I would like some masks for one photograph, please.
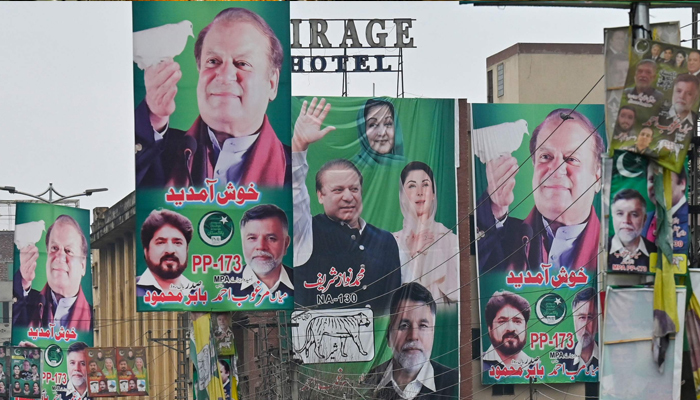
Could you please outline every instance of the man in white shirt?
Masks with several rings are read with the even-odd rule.
[[[657,251],[655,244],[642,237],[642,232],[647,217],[646,212],[646,201],[640,193],[633,189],[624,189],[615,194],[611,206],[611,214],[615,235],[609,240],[609,253],[608,260],[609,270],[617,272],[649,272],[649,266],[650,254]]]
[[[20,267],[13,278],[13,322],[15,326],[46,327],[53,323],[56,327],[75,328],[79,331],[92,331],[92,309],[81,288],[82,279],[86,272],[88,246],[85,236],[78,222],[70,216],[65,214],[59,216],[46,232],[46,284],[41,291],[32,288],[39,252],[38,248],[32,243],[24,247],[19,251]]]
[[[200,115],[186,132],[170,126],[170,117],[176,109],[175,99],[182,74],[179,64],[172,60],[165,60],[144,70],[145,99],[135,110],[136,187],[204,186],[205,179],[218,179],[218,183],[224,186],[229,182],[243,186],[253,183],[265,187],[279,187],[291,184],[291,149],[279,140],[266,114],[269,103],[276,99],[284,55],[281,43],[268,23],[256,13],[243,8],[231,7],[220,12],[198,35],[194,55],[199,75],[196,88],[197,104]]]
[[[68,347],[66,359],[68,378],[68,384],[64,386],[60,385],[56,391],[60,393],[61,400],[82,400],[88,398],[87,368],[85,351],[88,346],[83,342],[75,342]]]
[[[418,283],[412,282],[400,287],[392,296],[390,307],[390,321],[388,333],[388,344],[392,351],[392,359],[372,369],[363,382],[373,388],[373,398],[382,400],[393,399],[449,400],[457,398],[457,390],[459,382],[457,370],[430,360],[435,332],[436,306],[430,291]]]
[[[193,229],[191,222],[181,214],[168,210],[153,210],[146,219],[141,228],[141,240],[144,251],[144,257],[148,268],[142,275],[137,277],[137,297],[146,296],[146,292],[157,293],[188,293],[193,289],[193,283],[182,274],[188,266],[188,246],[192,237]]]
[[[564,267],[574,270],[583,267],[590,271],[596,270],[600,222],[593,207],[594,197],[601,187],[601,154],[604,150],[602,138],[596,128],[586,116],[574,110],[566,109],[554,109],[532,133],[529,146],[534,170],[532,177],[532,187],[535,206],[527,217],[522,220],[509,215],[510,206],[515,200],[514,190],[519,163],[514,156],[504,155],[488,162],[486,166],[487,188],[478,201],[476,218],[479,240],[477,244],[480,270],[487,271],[491,269],[520,271],[527,270],[539,271],[542,263],[552,264],[552,271]]]
[[[230,283],[226,285],[232,288],[232,295],[238,297],[247,295],[264,296],[266,292],[273,297],[285,294],[290,300],[284,300],[284,304],[290,302],[294,292],[293,277],[292,269],[282,264],[283,258],[286,254],[291,241],[288,231],[288,221],[285,211],[272,204],[262,204],[245,211],[240,222],[240,232],[244,257],[246,263],[243,267],[242,272],[229,274]]]

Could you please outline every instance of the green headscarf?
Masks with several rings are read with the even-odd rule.
[[[359,110],[357,119],[358,137],[361,146],[360,153],[355,156],[352,160],[357,167],[361,169],[366,166],[386,165],[396,162],[403,162],[404,158],[403,151],[403,137],[401,127],[398,120],[393,103],[386,99],[377,98],[367,100],[362,108]],[[394,145],[391,153],[383,154],[375,151],[370,145],[366,132],[366,115],[371,108],[384,105],[388,106],[391,112],[394,122]]]

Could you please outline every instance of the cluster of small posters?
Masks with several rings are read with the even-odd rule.
[[[11,348],[4,348],[2,352],[6,354],[3,364],[9,366],[8,371],[3,371],[3,376],[7,372],[10,377],[9,381],[3,377],[2,381],[4,396],[28,398],[42,398],[41,382],[42,376],[42,358],[43,352],[37,348],[27,348],[13,347]]]
[[[688,150],[691,138],[696,130],[699,102],[700,82],[696,73],[689,72],[689,67],[695,63],[700,63],[700,51],[648,40],[638,40],[630,49],[629,68],[614,130],[612,136],[610,150],[628,150],[655,159],[660,165],[675,172],[680,172]]]
[[[472,134],[477,260],[478,264],[482,355],[482,383],[487,384],[528,383],[532,377],[541,383],[596,382],[599,378],[597,265],[599,250],[600,226],[601,154],[605,153],[604,111],[602,105],[472,104]]]
[[[146,347],[121,347],[117,348],[105,347],[99,348],[88,348],[86,357],[88,380],[88,391],[90,397],[137,396],[148,395],[148,373],[146,361]]]
[[[610,188],[610,223],[608,231],[608,260],[607,271],[615,273],[650,273],[655,271],[658,255],[656,243],[657,221],[654,187],[654,176],[660,173],[660,167],[654,161],[635,153],[624,151],[614,151]],[[673,255],[674,273],[685,274],[688,262],[688,245],[690,232],[688,222],[687,183],[687,160],[679,173],[672,172],[672,202],[670,210],[673,235]]]

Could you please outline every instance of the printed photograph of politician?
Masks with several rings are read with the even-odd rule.
[[[642,156],[630,152],[615,151],[613,159],[610,192],[611,221],[608,230],[608,272],[643,273],[654,272],[657,261],[657,248],[656,244],[657,230],[656,203],[654,189],[654,177],[660,173],[660,167],[652,161]],[[672,178],[671,201],[671,217],[674,261],[678,274],[687,269],[688,255],[688,232],[687,173],[685,164],[680,173],[671,172]]]
[[[416,283],[428,292],[437,310],[432,326],[443,340],[436,342],[432,353],[441,365],[454,366],[458,360],[451,351],[457,347],[457,336],[442,330],[456,319],[459,282],[457,253],[454,152],[454,102],[450,100],[370,98],[334,98],[306,97],[293,101],[294,131],[292,141],[292,170],[295,300],[299,307],[292,317],[299,325],[294,331],[296,357],[313,366],[308,376],[335,382],[340,367],[348,378],[365,373],[391,359],[392,350],[386,333],[390,323],[390,298],[404,283]],[[347,340],[330,332],[339,326],[348,330]]]
[[[230,182],[242,187],[254,182],[259,187],[289,186],[291,181],[288,121],[289,76],[286,67],[288,56],[289,30],[280,31],[279,23],[273,28],[268,20],[273,10],[289,9],[283,5],[267,5],[263,7],[231,7],[221,10],[217,7],[199,8],[186,20],[176,19],[177,9],[171,12],[173,18],[150,18],[158,6],[134,8],[134,42],[135,84],[138,88],[137,95],[142,94],[135,111],[136,187],[204,187],[206,179],[216,179],[223,188]],[[186,99],[189,93],[196,94],[196,106]]]
[[[483,383],[528,383],[527,375],[535,374],[546,382],[594,381],[598,378],[582,372],[569,377],[556,358],[544,357],[550,352],[573,350],[575,331],[570,309],[565,307],[578,291],[587,286],[595,287],[599,252],[602,175],[601,154],[605,153],[604,110],[600,105],[578,105],[472,104],[472,134],[476,235],[476,249],[482,331]],[[527,344],[532,334],[571,338],[571,348],[557,341]],[[501,308],[516,313],[502,318],[500,323],[493,320]],[[506,300],[508,305],[495,306]]]
[[[142,347],[120,347],[116,349],[116,359],[118,367],[117,374],[119,385],[119,395],[126,396],[143,396],[148,395],[148,375],[146,361],[146,348]]]
[[[69,342],[80,340],[92,343],[93,316],[92,305],[92,280],[89,243],[89,211],[69,207],[46,204],[20,203],[17,207],[14,247],[13,297],[12,314],[13,321],[12,338],[14,345],[46,346],[52,343]]]
[[[275,2],[212,3],[195,5],[187,3],[158,4],[154,2],[133,5],[134,52],[136,205],[137,226],[147,226],[162,217],[171,235],[156,235],[148,229],[138,229],[137,290],[139,311],[210,311],[289,309],[293,306],[292,248],[286,218],[292,215],[291,182],[291,81],[289,49],[284,43],[289,43],[289,5]],[[265,210],[262,216],[250,215],[271,204],[277,205],[280,216]],[[254,229],[261,245],[238,236]]]
[[[680,171],[687,152],[691,137],[695,131],[699,102],[700,81],[697,76],[689,72],[689,66],[686,60],[692,49],[651,41],[643,40],[636,43],[630,52],[630,65],[621,101],[621,107],[629,106],[635,110],[634,131],[639,133],[635,139],[630,135],[614,135],[611,142],[610,151],[621,149],[630,151],[653,158],[661,165],[676,172]],[[661,49],[661,60],[653,61],[653,53]]]

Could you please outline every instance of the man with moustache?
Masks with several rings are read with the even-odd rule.
[[[522,220],[509,215],[509,208],[514,199],[515,174],[518,169],[518,162],[513,156],[503,156],[486,163],[488,186],[477,202],[477,227],[479,267],[482,271],[497,269],[501,271],[539,270],[542,263],[552,264],[552,271],[565,267],[572,270],[583,267],[589,270],[596,270],[600,223],[593,206],[594,197],[601,187],[601,154],[604,150],[603,140],[597,130],[583,114],[569,109],[556,109],[533,131],[529,145],[534,167],[532,182],[535,206],[527,217]]]
[[[488,329],[491,345],[482,356],[483,368],[484,373],[488,373],[491,368],[498,367],[505,369],[517,369],[521,367],[525,369],[537,361],[526,354],[523,350],[527,342],[527,325],[531,311],[530,306],[526,299],[516,294],[506,291],[499,291],[494,293],[487,303],[484,313],[485,321]]]
[[[305,100],[294,128],[294,135],[292,140],[294,225],[294,267],[299,289],[295,290],[295,303],[321,308],[334,308],[338,300],[358,307],[371,306],[375,316],[384,314],[387,306],[382,296],[398,288],[401,281],[399,250],[393,235],[366,222],[362,217],[363,175],[351,161],[339,159],[327,161],[316,174],[316,196],[325,211],[312,217],[310,207],[310,197],[305,183],[309,167],[306,160],[307,151],[310,145],[320,140],[335,128],[331,126],[320,129],[330,109],[324,98],[318,103],[314,97],[309,106]]]
[[[640,193],[633,189],[623,189],[614,196],[611,206],[611,214],[615,235],[609,239],[608,247],[609,251],[608,262],[609,270],[620,272],[649,272],[649,256],[657,250],[655,244],[642,237],[642,232],[646,218],[646,201]]]
[[[175,97],[182,74],[178,63],[170,59],[145,69],[144,77],[146,96],[135,112],[136,152],[136,187],[205,186],[205,179],[218,179],[219,185],[232,182],[243,187],[251,182],[264,187],[279,187],[291,184],[290,148],[280,142],[266,115],[268,104],[276,98],[284,55],[281,43],[267,22],[254,12],[241,8],[229,8],[222,11],[199,33],[195,46],[195,59],[199,76],[196,92],[200,115],[186,132],[170,127],[170,117],[175,110]]]
[[[663,93],[654,88],[652,85],[656,76],[657,66],[654,61],[646,59],[638,62],[636,68],[634,78],[635,86],[624,90],[623,93],[627,100],[627,104],[638,106],[645,108],[659,108],[663,102]]]
[[[631,106],[622,106],[619,110],[613,133],[613,139],[622,142],[632,139],[636,136],[635,135],[633,128],[636,116],[636,110]]]
[[[80,400],[88,398],[88,388],[87,373],[86,354],[87,344],[83,342],[75,342],[68,347],[66,359],[67,365],[67,371],[69,380],[67,385],[57,385],[56,393],[58,392],[62,400]]]
[[[390,305],[390,317],[389,330],[387,334],[388,344],[392,351],[392,359],[372,369],[363,382],[373,389],[372,398],[384,400],[412,399],[416,398],[430,400],[451,399],[457,397],[458,380],[458,372],[434,361],[430,361],[435,332],[436,305],[430,291],[418,283],[412,282],[402,286],[393,294]]]
[[[272,296],[278,296],[284,294],[290,298],[294,295],[293,270],[289,267],[283,265],[282,261],[290,244],[291,240],[288,234],[288,220],[284,211],[272,203],[252,207],[244,213],[240,222],[240,230],[245,263],[240,273],[230,272],[227,287],[231,287],[231,295],[238,297],[250,295],[255,292],[261,295],[268,293]],[[259,286],[261,290],[256,292]]]
[[[670,108],[661,112],[659,117],[655,124],[663,136],[670,135],[670,139],[676,142],[683,142],[688,135],[694,135],[696,123],[698,117],[697,113],[693,111],[693,107],[698,98],[700,83],[700,79],[694,75],[690,74],[679,74],[674,81],[672,96],[672,104]]]
[[[87,300],[81,286],[81,282],[86,273],[88,245],[84,234],[78,222],[70,216],[65,214],[59,216],[47,231],[45,240],[46,250],[46,284],[41,291],[31,288],[32,282],[35,278],[39,249],[32,243],[19,250],[20,266],[13,279],[13,326],[30,327],[46,327],[54,323],[57,330],[61,327],[68,329],[73,328],[79,331],[92,331],[93,321],[93,313],[92,306]]]
[[[576,344],[573,350],[564,351],[565,356],[563,362],[567,371],[577,371],[583,368],[597,368],[599,364],[599,348],[595,339],[598,332],[598,316],[596,296],[596,290],[592,287],[588,287],[579,291],[575,296],[572,305],[575,332],[577,340]]]
[[[146,219],[141,228],[141,240],[144,251],[144,257],[148,268],[142,275],[137,277],[137,297],[145,296],[147,292],[156,293],[169,292],[173,293],[182,292],[189,293],[193,288],[193,283],[182,274],[187,267],[188,255],[188,246],[192,237],[193,229],[191,222],[181,214],[165,209],[160,210],[153,210]]]

